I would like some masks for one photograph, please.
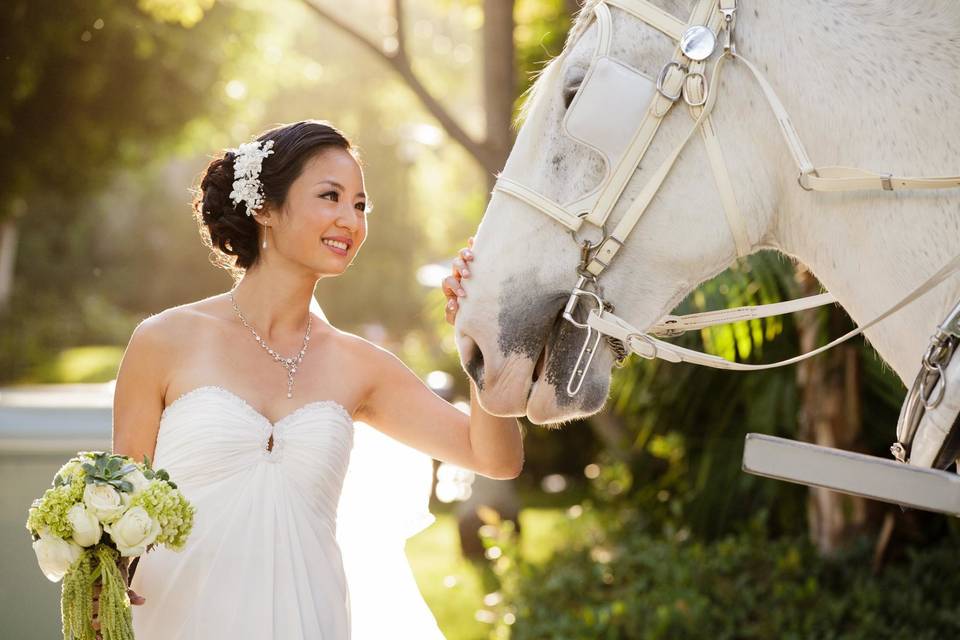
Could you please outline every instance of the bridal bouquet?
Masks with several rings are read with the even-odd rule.
[[[63,578],[61,604],[64,640],[94,640],[96,632],[93,627],[93,585],[99,577],[102,584],[99,606],[100,631],[105,640],[133,640],[132,617],[126,582],[117,563],[124,557],[139,556],[159,543],[178,551],[182,549],[192,528],[195,511],[163,469],[154,471],[146,455],[142,464],[126,456],[96,451],[81,451],[63,465],[42,497],[32,501],[26,526],[33,536],[33,547],[43,574],[54,583]]]

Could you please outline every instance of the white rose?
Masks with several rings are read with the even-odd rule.
[[[44,574],[50,581],[55,582],[60,581],[73,563],[79,558],[83,551],[82,547],[71,540],[66,540],[49,534],[47,528],[39,532],[40,538],[32,543],[39,565]]]
[[[131,497],[139,493],[147,486],[149,485],[150,481],[146,478],[141,470],[136,469],[123,476],[123,479],[130,482],[133,486],[133,490],[131,493]]]
[[[66,517],[72,526],[74,532],[72,538],[79,545],[83,547],[89,547],[99,542],[102,533],[100,523],[96,516],[92,513],[81,503],[77,503],[70,507],[67,513]]]
[[[123,514],[130,502],[130,496],[124,492],[119,492],[111,485],[96,483],[86,484],[83,495],[83,500],[87,509],[102,522],[112,522]]]
[[[128,557],[141,555],[146,552],[146,547],[154,542],[162,528],[158,520],[153,520],[142,506],[136,506],[131,508],[120,518],[114,523],[104,525],[104,530],[110,534],[122,556]]]

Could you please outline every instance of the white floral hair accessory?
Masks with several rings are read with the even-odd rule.
[[[262,204],[264,199],[259,178],[263,159],[272,154],[273,140],[267,140],[260,149],[260,142],[255,140],[241,145],[236,149],[228,149],[236,155],[234,162],[234,176],[233,189],[229,195],[235,205],[241,202],[246,202],[246,213],[251,216]]]

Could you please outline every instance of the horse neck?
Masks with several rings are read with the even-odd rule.
[[[791,0],[780,3],[762,3],[756,15],[751,7],[736,28],[745,54],[762,67],[780,94],[815,165],[846,165],[903,175],[942,175],[955,171],[957,150],[951,148],[951,133],[960,130],[960,118],[951,106],[960,96],[960,74],[943,73],[960,52],[960,41],[937,37],[960,23],[960,4],[925,5],[919,9],[899,3],[881,7],[839,2],[830,5]],[[777,185],[772,194],[774,214],[766,214],[764,245],[779,249],[805,264],[859,325],[886,310],[960,252],[960,220],[957,190],[882,192],[815,193],[802,191],[796,184],[797,169],[776,130],[765,101],[754,91],[751,97],[756,121],[769,129],[747,137],[769,147],[769,161],[777,167]],[[905,382],[913,378],[929,336],[960,296],[960,278],[954,278],[866,332],[869,341]]]

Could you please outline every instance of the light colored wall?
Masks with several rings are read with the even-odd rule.
[[[48,640],[62,637],[59,602],[62,582],[52,583],[41,572],[31,546],[32,538],[25,525],[31,502],[51,486],[53,476],[62,464],[79,450],[111,450],[112,388],[96,385],[54,385],[30,388],[0,388],[0,622],[3,638]]]

